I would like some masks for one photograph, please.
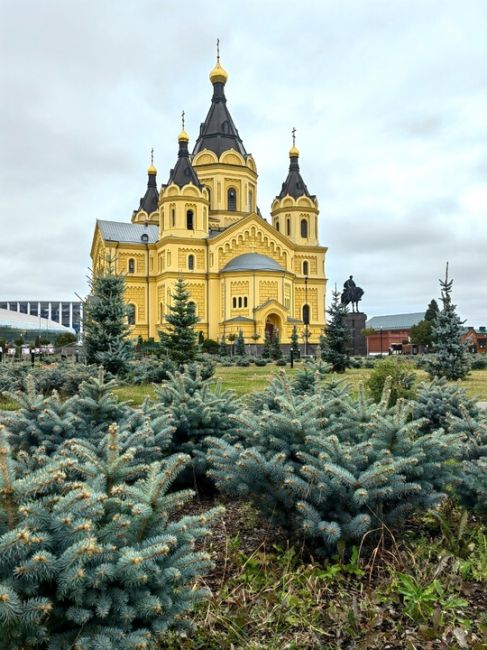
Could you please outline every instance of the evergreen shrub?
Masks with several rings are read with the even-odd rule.
[[[283,367],[287,365],[287,361],[285,359],[281,358],[276,360],[275,365],[278,366]]]
[[[387,378],[390,378],[390,405],[395,404],[399,398],[406,398],[411,399],[414,395],[414,388],[416,376],[414,371],[409,363],[396,357],[388,357],[377,362],[374,367],[367,382],[367,386],[374,401],[379,402],[382,397]]]
[[[134,449],[124,449],[119,440],[116,426],[112,426],[100,447],[81,439],[65,441],[57,453],[35,471],[26,471],[25,456],[18,457],[9,444],[6,431],[0,431],[0,598],[1,646],[10,650],[44,647],[54,650],[73,648],[80,650],[155,650],[169,628],[187,626],[181,616],[206,596],[206,590],[195,587],[196,580],[211,567],[210,556],[194,547],[198,541],[209,533],[209,526],[221,513],[221,509],[214,509],[198,516],[178,516],[176,512],[192,498],[192,491],[167,492],[190,458],[181,454],[148,464],[134,460]]]
[[[338,543],[351,544],[385,524],[397,528],[409,513],[432,506],[444,496],[445,486],[452,484],[460,469],[462,434],[437,430],[425,435],[421,429],[424,422],[412,417],[412,405],[401,399],[392,407],[388,406],[390,399],[390,380],[385,384],[383,397],[378,404],[367,399],[362,389],[356,399],[338,385],[315,386],[314,391],[307,395],[294,393],[291,381],[282,375],[273,379],[264,397],[252,396],[252,410],[240,415],[239,441],[233,444],[220,438],[210,438],[208,457],[212,468],[209,472],[219,489],[231,495],[248,498],[273,521],[280,523],[294,536],[305,537],[318,553],[332,553]]]
[[[168,379],[170,373],[176,371],[176,364],[169,359],[165,358],[159,360],[154,358],[150,359],[146,359],[130,362],[125,380],[131,384],[138,385],[150,383],[160,383]]]
[[[263,367],[267,365],[268,361],[267,359],[263,358],[257,358],[254,363],[255,363],[255,365],[259,367]]]

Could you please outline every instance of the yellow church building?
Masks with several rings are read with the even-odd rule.
[[[246,150],[228,109],[224,90],[228,76],[218,59],[209,76],[214,90],[210,107],[191,154],[188,147],[189,137],[183,128],[178,138],[179,148],[177,160],[166,183],[158,189],[156,168],[152,164],[148,169],[148,188],[129,222],[97,220],[91,252],[94,270],[102,269],[108,258],[115,260],[116,271],[126,275],[126,298],[130,323],[134,337],[158,338],[158,331],[164,329],[175,283],[181,277],[186,282],[199,319],[197,329],[207,338],[219,340],[242,329],[246,342],[262,343],[266,334],[276,331],[282,344],[289,343],[293,326],[297,326],[299,337],[307,337],[310,345],[316,344],[325,324],[325,247],[318,245],[318,200],[309,191],[300,174],[299,152],[294,143],[290,151],[289,172],[271,206],[271,224],[263,218],[257,206],[257,168],[253,157]]]

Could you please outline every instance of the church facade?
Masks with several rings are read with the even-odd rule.
[[[97,220],[91,252],[94,271],[101,270],[109,259],[114,260],[116,271],[125,274],[128,317],[134,337],[157,338],[159,330],[164,329],[175,283],[179,277],[186,281],[199,318],[197,329],[207,338],[218,340],[242,330],[247,343],[262,344],[266,335],[276,331],[282,344],[289,343],[292,330],[295,325],[301,338],[308,336],[309,345],[316,344],[325,325],[325,263],[326,247],[320,246],[318,239],[318,200],[308,190],[299,170],[299,152],[294,143],[290,151],[289,172],[271,206],[270,223],[261,216],[257,203],[257,169],[253,157],[246,150],[229,112],[225,95],[227,74],[218,60],[210,75],[213,91],[210,109],[191,153],[189,149],[189,136],[183,129],[178,138],[178,156],[167,182],[158,188],[157,171],[153,164],[149,167],[147,190],[130,222]]]

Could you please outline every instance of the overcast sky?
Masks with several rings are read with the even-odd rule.
[[[265,218],[287,172],[291,127],[296,126],[302,176],[320,203],[320,243],[329,247],[326,269],[330,290],[351,275],[366,292],[360,307],[370,316],[424,310],[431,298],[439,299],[439,281],[449,260],[458,312],[472,325],[487,325],[487,0],[362,0],[268,1],[60,0],[0,0],[0,118],[1,122],[0,163],[0,298],[72,299],[86,292],[90,247],[96,218],[127,221],[145,190],[150,147],[154,147],[159,184],[165,181],[176,159],[181,110],[185,109],[191,146],[209,107],[212,88],[207,76],[214,64],[216,37],[221,39],[222,63],[230,75],[226,88],[229,108],[248,152],[253,153],[259,172],[258,204]]]

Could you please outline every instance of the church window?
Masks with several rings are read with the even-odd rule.
[[[188,230],[193,230],[194,228],[194,217],[193,212],[192,210],[188,210],[186,214],[186,226]]]
[[[279,221],[276,221],[275,228],[276,226],[277,231],[280,231],[280,226]]]
[[[308,238],[308,224],[306,219],[302,219],[301,222],[301,237],[304,238]]]
[[[303,264],[303,274],[304,276],[308,276],[309,274],[309,265],[308,261],[304,261]]]
[[[128,324],[131,325],[135,325],[136,323],[136,308],[134,304],[128,304],[127,308],[127,312]]]
[[[132,258],[131,257],[128,261],[128,273],[134,273],[135,271],[135,260]]]
[[[242,308],[242,297],[238,297],[238,307],[239,309]]]
[[[237,298],[235,297],[233,297],[232,304],[233,304],[233,308],[236,309],[237,305]]]
[[[291,232],[291,227],[290,220],[288,217],[286,220],[286,232],[287,236],[290,236]]]
[[[228,191],[227,196],[228,211],[236,211],[237,207],[237,193],[235,189],[231,187]]]
[[[176,217],[175,214],[175,208],[172,208],[171,213],[171,224],[174,229],[175,226]]]
[[[246,296],[243,299],[243,304],[244,308],[247,308],[248,304],[248,300]]]
[[[310,321],[310,308],[308,304],[304,304],[302,310],[302,318],[304,325],[308,325]]]
[[[188,257],[188,269],[192,271],[194,268],[195,262],[194,255],[190,254]]]
[[[252,211],[253,203],[253,195],[252,190],[249,190],[248,195],[248,211],[250,212]]]

